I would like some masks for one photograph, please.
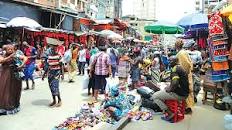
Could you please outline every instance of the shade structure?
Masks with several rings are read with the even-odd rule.
[[[150,25],[145,26],[144,29],[146,32],[156,34],[180,34],[184,33],[184,28],[181,27],[177,25],[168,23],[166,22],[159,22],[159,21],[155,23]]]
[[[12,19],[6,24],[8,28],[9,27],[22,27],[34,29],[38,29],[42,28],[42,26],[34,20],[26,17],[16,17]]]
[[[185,16],[178,21],[177,24],[178,25],[183,27],[187,30],[192,30],[201,29],[206,28],[204,29],[208,28],[208,18],[206,14],[200,13],[196,13],[192,14]]]

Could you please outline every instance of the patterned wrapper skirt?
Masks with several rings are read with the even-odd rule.
[[[48,81],[51,92],[53,96],[56,96],[60,94],[59,89],[59,79],[61,71],[59,70],[50,70],[48,74]]]
[[[35,63],[33,62],[25,66],[24,73],[24,78],[25,80],[32,79],[33,79],[33,74],[36,68],[35,65]]]

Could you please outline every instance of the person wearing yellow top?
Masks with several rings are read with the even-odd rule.
[[[77,45],[71,44],[70,47],[71,47],[72,59],[71,58],[68,74],[70,84],[72,82],[74,82],[74,77],[76,73],[77,65],[78,51],[78,47],[75,46]]]
[[[152,63],[151,59],[147,59],[149,58],[145,59],[144,58],[143,63],[142,63],[138,66],[142,69],[145,69],[149,67],[150,67],[150,66]]]
[[[188,114],[192,113],[192,107],[194,106],[194,102],[193,85],[192,72],[193,68],[193,64],[188,53],[182,48],[183,46],[183,41],[178,39],[175,44],[176,49],[178,52],[176,56],[177,56],[180,66],[181,65],[188,75],[189,85],[189,92],[190,90],[188,98],[186,100],[186,114]]]

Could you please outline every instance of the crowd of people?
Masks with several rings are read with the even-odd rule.
[[[124,60],[130,64],[130,71],[126,77],[120,78],[123,82],[127,82],[128,77],[131,81],[129,84],[129,89],[132,90],[136,89],[142,86],[146,86],[156,91],[150,98],[163,110],[171,115],[166,119],[168,120],[172,119],[173,115],[163,101],[170,99],[181,100],[186,100],[186,113],[191,113],[194,102],[194,90],[192,74],[193,70],[197,65],[202,72],[205,68],[203,67],[207,62],[207,52],[200,53],[194,45],[187,50],[183,48],[183,41],[178,39],[176,42],[175,47],[170,49],[163,49],[156,47],[147,46],[143,44],[132,45],[128,44],[109,44],[106,38],[100,37],[96,45],[86,46],[75,43],[71,43],[68,47],[64,47],[62,44],[56,43],[48,43],[48,47],[42,51],[39,52],[38,48],[31,46],[26,42],[23,42],[22,46],[11,43],[3,46],[0,59],[1,66],[0,81],[1,79],[0,90],[0,115],[13,114],[19,111],[20,105],[20,100],[22,85],[22,81],[25,80],[26,84],[25,90],[30,89],[29,80],[32,81],[31,88],[35,88],[34,74],[35,70],[42,72],[42,81],[47,77],[49,86],[52,96],[52,102],[48,105],[51,107],[58,107],[62,106],[62,94],[59,89],[60,80],[64,79],[64,73],[67,72],[69,83],[75,83],[75,77],[77,74],[81,76],[88,74],[89,78],[88,91],[88,96],[92,95],[94,103],[99,101],[98,94],[105,94],[105,88],[107,83],[106,78],[111,77],[121,77],[119,73],[119,67],[120,61]],[[170,85],[163,90],[158,91],[157,82],[166,81],[170,82]],[[41,60],[42,58],[42,65],[38,66],[36,62],[38,55]]]

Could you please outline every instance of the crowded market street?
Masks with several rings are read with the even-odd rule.
[[[10,0],[0,0],[0,130],[232,130],[232,0]]]
[[[21,112],[15,115],[3,116],[0,119],[0,125],[1,130],[50,130],[56,125],[64,121],[64,119],[70,116],[73,116],[73,113],[76,113],[81,104],[85,102],[90,100],[87,96],[87,91],[82,90],[82,86],[83,77],[77,75],[78,82],[71,84],[65,82],[61,82],[61,88],[63,100],[63,106],[59,108],[51,109],[47,106],[50,102],[49,90],[47,81],[41,81],[41,79],[36,79],[36,85],[35,90],[23,91],[22,94]],[[185,120],[179,123],[175,124],[169,124],[162,120],[161,120],[159,116],[155,116],[153,120],[145,122],[143,121],[135,122],[131,122],[122,130],[164,130],[162,129],[169,130],[220,130],[223,126],[223,118],[226,112],[220,111],[215,109],[210,106],[203,106],[201,102],[200,102],[195,106],[194,111],[195,113],[192,115],[188,115]],[[101,124],[92,130],[107,130],[111,126],[108,124]],[[199,100],[201,100],[201,96],[199,96]]]

